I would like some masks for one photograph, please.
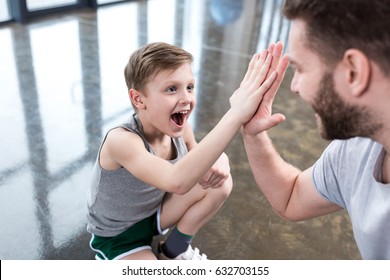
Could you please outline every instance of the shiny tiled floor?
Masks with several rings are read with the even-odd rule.
[[[128,56],[139,46],[152,41],[163,41],[181,46],[191,52],[195,58],[194,67],[197,83],[197,107],[191,121],[199,140],[214,126],[228,107],[228,98],[238,86],[252,54],[276,40],[286,41],[289,24],[279,17],[278,1],[232,0],[148,0],[101,7],[97,11],[87,10],[48,17],[24,25],[14,24],[0,27],[0,130],[2,134],[0,148],[0,259],[92,259],[93,255],[88,246],[89,236],[85,231],[86,213],[86,192],[91,169],[102,135],[111,126],[125,121],[131,113],[122,72]],[[193,243],[214,259],[361,259],[352,236],[349,220],[344,212],[299,223],[286,222],[275,215],[255,185],[239,134],[226,151],[230,157],[235,186],[231,196],[219,214],[199,232]],[[327,144],[318,137],[311,109],[287,90],[292,73],[288,72],[282,88],[276,100],[274,110],[282,112],[287,116],[287,121],[270,132],[276,145],[284,158],[301,168],[305,168],[312,164]]]

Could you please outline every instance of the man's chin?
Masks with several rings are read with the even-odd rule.
[[[322,139],[327,140],[334,140],[332,139],[331,139],[326,131],[323,127],[319,127],[319,133]]]
[[[337,138],[334,137],[333,133],[329,133],[329,132],[323,124],[320,118],[317,119],[318,130],[320,135],[322,139],[330,141],[337,139]]]

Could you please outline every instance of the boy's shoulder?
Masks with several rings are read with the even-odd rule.
[[[134,134],[137,135],[143,139],[142,125],[141,122],[136,114],[134,114],[127,122],[123,123],[112,128],[107,132],[107,137],[115,137],[113,138],[120,137],[128,137],[128,135],[131,139]]]
[[[126,127],[122,126],[118,126],[111,129],[107,132],[106,140],[105,142],[110,141],[108,142],[129,141],[142,141],[142,137],[135,131],[134,130],[130,130]]]

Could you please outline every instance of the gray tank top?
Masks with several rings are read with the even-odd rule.
[[[90,190],[88,197],[88,222],[87,227],[88,231],[99,236],[106,237],[115,236],[123,232],[138,222],[150,216],[156,212],[160,206],[164,196],[165,192],[145,183],[134,176],[123,167],[113,171],[106,170],[102,169],[99,163],[100,154],[102,146],[107,136],[107,132],[102,142],[93,170]],[[146,140],[142,128],[142,124],[135,113],[128,123],[118,126],[127,130],[131,133],[135,133],[141,137],[148,152],[155,154],[151,146]],[[177,158],[168,162],[174,163],[184,156],[188,152],[183,137],[172,140],[176,151]]]

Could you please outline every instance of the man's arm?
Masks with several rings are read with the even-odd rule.
[[[289,220],[298,221],[307,219],[333,212],[342,208],[330,202],[321,196],[316,189],[312,177],[312,167],[304,171],[302,171],[284,161],[274,147],[266,132],[255,135],[243,134],[244,143],[249,162],[257,184],[275,211],[282,217]]]
[[[341,208],[322,197],[315,188],[312,178],[312,168],[302,171],[284,161],[274,147],[271,140],[265,130],[285,120],[283,114],[276,114],[272,115],[272,105],[276,94],[285,74],[288,64],[288,56],[282,55],[283,51],[283,44],[279,42],[270,46],[267,51],[272,54],[272,62],[270,70],[278,73],[277,79],[264,96],[261,105],[252,119],[243,126],[241,130],[248,159],[257,184],[268,200],[275,211],[281,216],[289,220],[299,221],[322,215],[339,210]]]

